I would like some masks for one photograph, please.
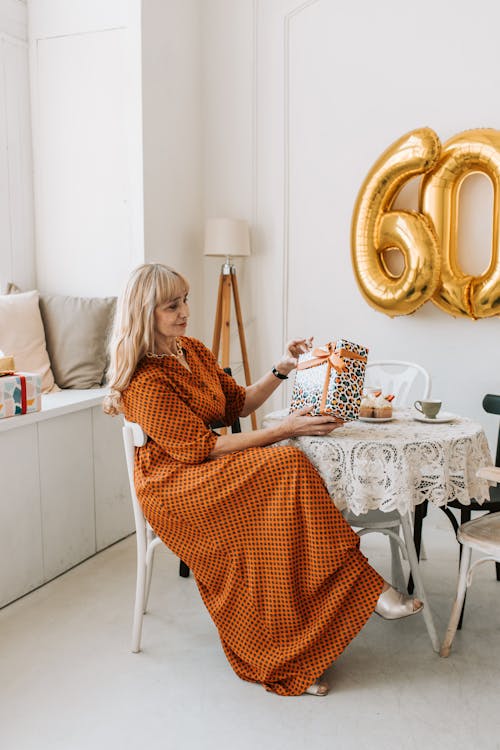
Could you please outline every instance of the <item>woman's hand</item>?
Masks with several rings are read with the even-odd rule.
[[[282,357],[276,365],[276,369],[283,375],[288,375],[297,365],[299,355],[308,352],[312,347],[313,337],[308,338],[294,339],[287,343],[286,350]]]
[[[324,436],[329,434],[334,430],[344,425],[344,421],[332,416],[310,416],[311,406],[306,406],[299,410],[292,412],[281,424],[285,437],[314,436]]]
[[[312,406],[307,406],[300,410],[295,411],[284,420],[263,429],[235,434],[222,435],[217,438],[215,445],[208,457],[212,459],[231,453],[253,447],[260,447],[274,444],[291,437],[308,436],[326,436],[333,430],[342,426],[344,422],[330,416],[322,416],[316,417],[309,414]]]

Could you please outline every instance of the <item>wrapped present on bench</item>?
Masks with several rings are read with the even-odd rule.
[[[41,376],[33,373],[3,371],[7,374],[0,374],[0,418],[15,416],[32,412],[36,412],[41,410]]]
[[[358,419],[364,381],[368,352],[368,348],[344,339],[338,339],[300,356],[291,399],[290,412],[300,409],[308,405],[312,406],[311,415],[332,415],[346,421]]]

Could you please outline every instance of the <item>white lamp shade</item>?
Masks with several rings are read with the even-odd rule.
[[[250,236],[248,223],[244,220],[240,220],[220,218],[212,218],[207,220],[205,230],[204,254],[210,256],[250,256]]]

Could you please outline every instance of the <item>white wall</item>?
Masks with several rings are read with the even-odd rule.
[[[499,392],[499,352],[495,346],[500,324],[498,318],[476,321],[452,318],[429,303],[413,315],[391,319],[367,306],[358,290],[350,261],[350,225],[354,202],[365,175],[383,150],[403,133],[425,124],[435,129],[442,141],[465,129],[477,127],[500,128],[500,108],[495,94],[500,82],[500,54],[496,40],[500,9],[494,0],[477,0],[472,14],[470,2],[442,3],[423,0],[418,9],[392,0],[333,3],[328,0],[243,0],[208,2],[213,22],[206,34],[205,60],[229,45],[235,60],[206,81],[205,100],[213,99],[206,135],[206,204],[229,209],[236,203],[239,213],[254,214],[254,255],[248,262],[246,284],[251,284],[249,317],[256,317],[251,329],[256,346],[251,370],[256,374],[273,362],[287,336],[313,333],[319,343],[340,335],[369,345],[372,358],[415,359],[432,372],[434,396],[444,397],[447,409],[482,420],[493,443],[497,419],[484,414],[480,403],[485,392]],[[459,249],[464,270],[480,274],[490,256],[491,222],[480,202],[492,192],[479,181],[468,185],[460,223],[463,237],[474,238],[469,246],[462,240]],[[247,119],[243,125],[233,112],[231,124],[241,132],[237,149],[235,135],[229,141],[218,138],[218,128],[227,128],[227,101],[236,84],[240,90],[233,103]],[[236,158],[242,185],[230,170],[217,167]],[[470,19],[489,19],[476,34]],[[245,138],[251,121],[255,127],[255,138]],[[207,275],[207,294],[213,292],[213,279]],[[287,397],[284,391],[273,405],[280,406]],[[241,76],[255,65],[255,76]]]
[[[200,75],[201,55],[200,0],[142,0],[142,78],[145,260],[149,262],[163,262],[186,275],[190,281],[192,305],[191,313],[190,334],[199,337],[203,336],[203,282],[201,262],[202,229],[202,117]]]
[[[29,0],[30,50],[34,135],[36,234],[36,272],[38,288],[46,292],[93,296],[118,294],[131,268],[144,259],[143,218],[140,0],[88,0]]]
[[[173,265],[189,277],[198,307],[194,305],[191,332],[200,336],[203,300],[202,268],[200,262],[201,234],[201,167],[200,16],[199,0],[114,0],[83,2],[75,0],[33,0],[29,1],[32,92],[34,119],[37,268],[37,284],[43,291],[91,296],[119,293],[131,269],[141,262],[158,261]]]
[[[26,3],[19,0],[0,0],[0,293],[4,290],[7,283],[12,281],[24,289],[33,288],[35,281],[32,158],[27,35],[27,14]]]
[[[228,0],[204,0],[202,6],[203,52],[202,65],[203,139],[203,222],[210,217],[223,217],[247,220],[252,228],[252,239],[255,246],[255,153],[254,146],[255,130],[253,94],[254,88],[254,10],[251,2],[232,2]],[[257,319],[260,315],[258,295],[252,281],[252,267],[256,258],[235,259],[252,380],[259,374],[256,358],[259,343],[257,339]],[[205,294],[203,339],[211,347],[219,274],[223,258],[208,257],[203,259]],[[231,365],[233,374],[243,384],[244,378],[236,322],[233,317],[231,324]]]

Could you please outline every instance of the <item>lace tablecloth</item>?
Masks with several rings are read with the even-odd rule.
[[[295,438],[282,442],[297,446],[305,453],[321,475],[331,496],[340,510],[347,508],[357,515],[376,508],[387,512],[397,510],[403,514],[426,500],[439,507],[456,500],[469,505],[471,497],[482,503],[489,498],[489,482],[476,477],[478,468],[494,464],[482,425],[465,418],[458,417],[448,423],[427,424],[412,419],[411,410],[394,411],[393,421],[383,423],[351,422],[336,430],[329,437],[305,437]],[[287,411],[283,410],[266,415],[263,426],[269,426],[287,416]]]

